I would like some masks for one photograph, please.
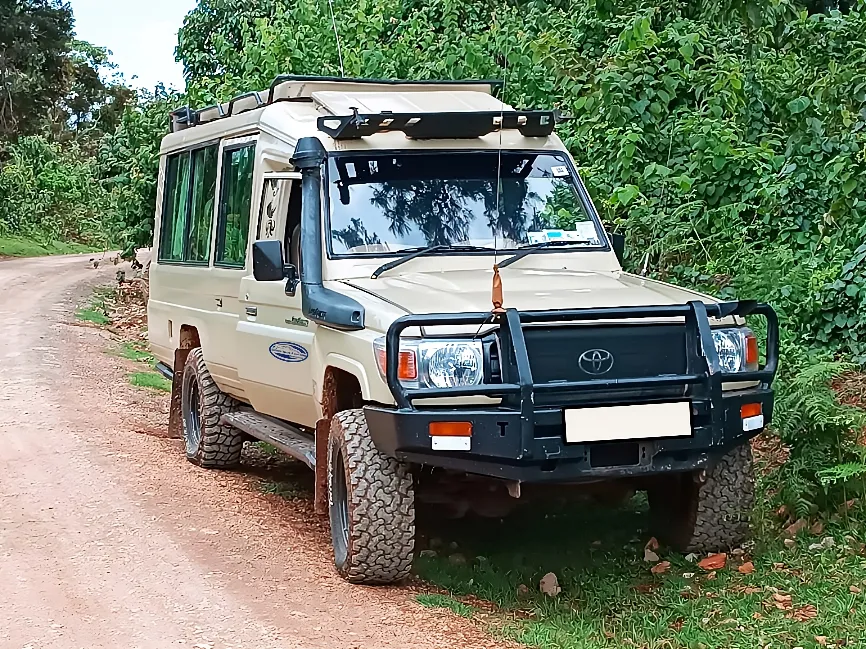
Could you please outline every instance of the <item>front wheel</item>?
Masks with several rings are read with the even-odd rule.
[[[383,454],[374,447],[362,409],[353,409],[336,414],[331,423],[328,441],[328,481],[329,513],[335,565],[341,576],[351,583],[384,584],[396,582],[408,576],[411,568],[414,549],[415,515],[413,478],[406,466]]]
[[[748,538],[750,514],[754,505],[755,483],[751,446],[747,442],[725,453],[712,468],[707,468],[704,474],[686,473],[662,478],[649,490],[648,496],[653,524],[658,537],[676,549],[687,552],[712,552],[723,551],[739,545]]]

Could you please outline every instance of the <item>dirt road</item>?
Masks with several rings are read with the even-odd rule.
[[[179,441],[160,438],[166,418],[166,398],[131,387],[125,379],[131,363],[104,352],[112,345],[106,332],[77,325],[71,316],[74,304],[96,284],[114,280],[114,266],[92,269],[87,256],[0,261],[0,609],[0,649],[113,649],[186,647],[203,649],[471,647],[499,647],[470,622],[448,613],[421,608],[406,588],[377,589],[348,586],[332,572],[324,524],[312,516],[309,504],[288,502],[258,493],[245,473],[209,473],[184,461]]]

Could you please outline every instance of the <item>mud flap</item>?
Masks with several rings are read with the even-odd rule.
[[[174,438],[182,438],[183,433],[182,420],[182,408],[181,404],[182,392],[182,383],[185,364],[191,349],[176,349],[173,368],[172,386],[168,432],[169,437]]]
[[[315,472],[314,505],[315,513],[321,515],[328,515],[328,482],[327,478],[328,462],[328,439],[330,427],[330,419],[324,418],[317,421],[315,431]]]

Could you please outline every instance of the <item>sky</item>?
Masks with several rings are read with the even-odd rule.
[[[113,53],[111,58],[131,86],[152,89],[160,80],[166,85],[180,90],[184,89],[182,65],[174,61],[174,51],[177,41],[177,30],[182,24],[184,16],[196,5],[196,0],[71,0],[75,21],[75,31],[78,38],[109,49]]]

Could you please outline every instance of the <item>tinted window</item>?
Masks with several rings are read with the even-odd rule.
[[[244,266],[251,214],[251,203],[255,145],[251,145],[243,148],[226,151],[223,158],[222,191],[220,202],[220,218],[218,228],[216,264],[232,266]]]
[[[185,238],[187,205],[189,192],[189,167],[190,153],[184,153],[171,156],[167,159],[163,210],[162,214],[159,256],[159,260],[178,261],[183,261],[184,242]]]
[[[335,254],[397,255],[402,249],[433,245],[469,245],[504,250],[556,240],[569,242],[578,247],[599,247],[603,239],[579,196],[577,182],[564,155],[550,153],[494,152],[348,155],[330,157],[328,174],[330,246]]]
[[[195,151],[192,156],[193,174],[188,252],[184,260],[195,262],[209,262],[210,248],[216,186],[218,151],[218,146],[213,146]]]

